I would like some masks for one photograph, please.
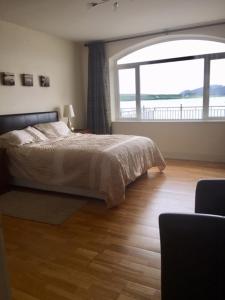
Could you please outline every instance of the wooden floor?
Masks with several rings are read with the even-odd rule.
[[[196,183],[200,178],[225,177],[225,165],[173,161],[169,161],[167,169],[161,175],[155,168],[128,187],[126,195],[126,202],[117,209],[107,209],[102,201],[91,200],[78,212],[62,225],[50,225],[32,222],[8,217],[3,217],[3,224],[5,235],[8,261],[14,300],[68,300],[85,299],[108,300],[113,299],[122,300],[141,299],[160,299],[160,248],[158,226],[158,215],[162,212],[194,212],[194,194]]]

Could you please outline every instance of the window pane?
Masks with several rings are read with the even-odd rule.
[[[184,61],[165,63],[146,65],[140,67],[140,77],[141,99],[141,115],[142,119],[162,120],[167,119],[173,120],[184,119],[202,119],[203,93],[203,85],[204,63],[204,59],[195,59],[197,60]]]
[[[145,47],[139,50],[133,52],[125,56],[117,61],[118,64],[123,64],[137,62],[151,61],[155,60],[171,58],[188,56],[215,53],[225,52],[225,43],[209,41],[201,40],[179,40],[175,41],[170,41],[156,44]]]
[[[120,118],[124,119],[125,118],[136,118],[136,93],[135,74],[135,70],[136,69],[133,68],[129,69],[125,69],[119,70],[119,88],[120,108]]]
[[[225,59],[216,59],[218,60],[213,60],[211,61],[210,72],[210,89],[209,108],[209,117],[225,117]]]

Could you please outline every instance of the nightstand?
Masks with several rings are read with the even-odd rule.
[[[9,173],[7,167],[7,161],[6,150],[1,148],[0,149],[0,194],[1,194],[9,190]]]
[[[90,129],[86,129],[88,128],[84,129],[76,129],[72,131],[75,133],[83,133],[83,134],[87,133],[91,133]]]

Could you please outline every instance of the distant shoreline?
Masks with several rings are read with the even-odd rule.
[[[161,94],[163,93],[157,94],[141,94],[141,99],[144,100],[167,100],[184,99],[203,98],[203,87],[202,87],[190,90],[184,90],[177,94]],[[225,87],[224,85],[220,85],[214,84],[215,85],[210,85],[210,97],[225,97]],[[135,101],[136,99],[136,94],[122,93],[124,94],[120,94],[120,101]]]
[[[172,100],[181,99],[186,100],[190,99],[203,98],[203,95],[189,96],[183,96],[175,94],[163,94],[157,95],[141,94],[140,99],[141,97],[141,100],[149,101],[156,100]],[[120,101],[135,101],[136,99],[136,95],[134,94],[120,94]],[[225,97],[225,95],[209,95],[212,97],[216,97],[220,98],[221,97]]]

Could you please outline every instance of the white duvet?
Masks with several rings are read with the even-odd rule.
[[[81,188],[102,194],[106,200],[107,206],[111,207],[119,205],[125,198],[125,189],[126,185],[133,181],[139,176],[147,171],[149,168],[157,166],[161,172],[165,167],[165,162],[156,144],[150,139],[145,137],[124,135],[105,135],[83,134],[72,134],[66,137],[57,138],[37,143],[28,144],[21,146],[8,148],[10,173],[15,177],[31,181],[42,184],[46,184],[54,186],[61,186]]]

